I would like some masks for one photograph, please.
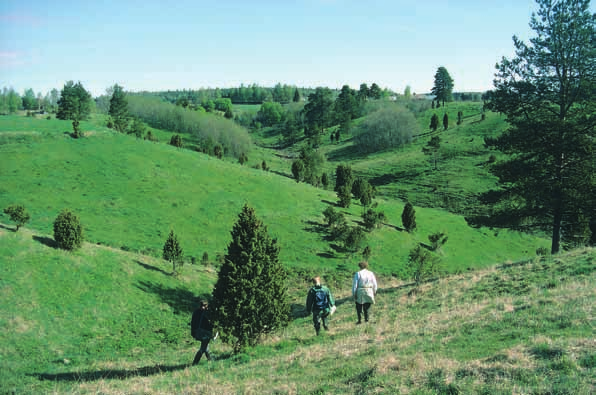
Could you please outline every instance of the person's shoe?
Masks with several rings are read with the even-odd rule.
[[[328,331],[327,330],[329,329],[328,326],[325,325],[323,326],[324,330]]]
[[[361,324],[361,321],[357,321],[356,324],[357,325]]]

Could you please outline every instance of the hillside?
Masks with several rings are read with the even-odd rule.
[[[310,271],[337,272],[340,277],[350,275],[359,257],[345,252],[341,246],[327,240],[322,212],[337,201],[336,193],[296,182],[274,170],[267,172],[160,143],[153,143],[118,134],[93,123],[82,125],[88,136],[78,140],[68,137],[69,123],[65,121],[11,117],[0,117],[0,154],[2,158],[0,176],[0,207],[22,203],[31,214],[30,228],[50,235],[53,221],[62,209],[69,208],[80,216],[88,242],[159,257],[166,238],[172,228],[178,236],[186,256],[200,259],[206,251],[212,261],[226,249],[231,229],[243,204],[251,204],[268,227],[271,234],[279,239],[282,261],[289,267]],[[462,217],[437,209],[417,208],[418,232],[411,234],[401,230],[402,200],[379,198],[377,210],[385,211],[387,219],[384,227],[368,234],[368,242],[372,250],[371,262],[379,273],[401,275],[407,263],[408,252],[419,243],[427,243],[429,233],[445,232],[449,238],[443,257],[446,271],[453,273],[505,260],[517,260],[533,256],[537,248],[547,246],[548,240],[511,231],[469,227]],[[361,222],[362,207],[355,201],[349,209],[342,209],[353,226]]]
[[[4,308],[0,320],[0,393],[128,394],[213,393],[344,394],[348,393],[461,394],[479,393],[590,394],[596,390],[596,342],[594,338],[596,295],[596,249],[585,249],[552,258],[541,258],[493,265],[425,284],[414,294],[411,285],[381,275],[378,302],[373,308],[373,323],[355,327],[355,316],[349,296],[349,280],[332,288],[338,302],[338,311],[332,318],[330,331],[316,338],[310,319],[300,313],[308,284],[296,279],[290,284],[296,318],[284,332],[244,354],[232,356],[228,347],[216,341],[210,346],[217,359],[192,367],[188,366],[198,346],[190,340],[188,324],[196,298],[209,291],[216,274],[211,267],[189,266],[178,279],[169,275],[170,268],[159,259],[89,243],[74,254],[54,249],[49,235],[23,228],[17,234],[4,225],[0,226],[0,255],[3,259],[0,283]]]

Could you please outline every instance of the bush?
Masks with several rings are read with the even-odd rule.
[[[56,218],[53,225],[54,239],[60,248],[67,250],[74,250],[80,248],[84,239],[82,226],[80,222],[79,217],[66,208]]]
[[[15,231],[18,231],[20,227],[30,220],[30,216],[27,212],[24,206],[20,205],[12,205],[2,210],[5,214],[9,215],[11,221],[16,222],[16,227]]]
[[[244,165],[248,160],[248,155],[247,157],[246,153],[241,153],[238,160],[241,165]]]
[[[355,147],[362,153],[366,153],[382,151],[402,146],[408,143],[412,140],[412,136],[419,133],[420,128],[416,119],[412,112],[404,108],[395,106],[383,108],[369,115],[358,127],[355,137],[353,138]]]
[[[414,281],[417,286],[422,282],[434,275],[438,274],[440,259],[419,245],[409,252],[408,267],[408,272],[410,276]]]
[[[369,231],[373,230],[373,229],[381,227],[383,223],[386,219],[385,212],[376,212],[372,209],[368,209],[362,216],[365,228]]]
[[[402,215],[402,223],[407,232],[411,232],[415,230],[417,225],[416,226],[415,211],[413,205],[409,202],[407,202],[403,210]]]
[[[171,137],[170,142],[169,144],[175,147],[181,148],[183,146],[181,137],[177,134],[176,134]]]
[[[348,250],[352,252],[356,252],[362,245],[366,240],[366,235],[364,231],[361,227],[355,226],[357,227],[348,227],[347,232],[344,233],[344,247]]]

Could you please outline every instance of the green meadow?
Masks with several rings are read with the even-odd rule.
[[[476,196],[497,184],[486,168],[493,153],[483,147],[483,137],[502,131],[506,123],[495,113],[480,122],[479,104],[457,103],[449,106],[450,128],[440,133],[442,143],[437,171],[421,151],[429,137],[423,135],[399,150],[360,156],[347,135],[338,143],[322,143],[330,175],[340,163],[350,163],[356,175],[365,177],[377,188],[376,209],[386,213],[384,226],[367,234],[371,268],[377,273],[381,289],[371,325],[357,327],[350,294],[351,277],[361,257],[328,240],[322,212],[337,201],[336,193],[290,179],[291,159],[297,148],[273,149],[280,137],[273,129],[251,133],[255,145],[245,165],[168,145],[170,132],[154,130],[160,142],[144,141],[107,129],[101,115],[82,123],[85,138],[72,139],[70,122],[14,115],[0,117],[0,208],[22,203],[31,215],[31,220],[16,233],[7,216],[0,217],[0,289],[4,306],[0,319],[0,393],[154,394],[185,393],[370,394],[375,393],[458,394],[589,394],[595,391],[596,344],[594,340],[595,250],[583,249],[551,257],[536,256],[537,248],[549,248],[550,240],[538,234],[469,226],[463,216],[479,212]],[[217,274],[216,257],[226,251],[231,230],[244,203],[253,207],[280,245],[280,260],[288,269],[294,321],[285,330],[243,354],[233,355],[230,348],[216,341],[212,346],[216,360],[189,367],[198,346],[189,335],[189,318],[199,297],[209,295]],[[415,289],[404,277],[410,250],[438,231],[449,237],[441,252],[442,276]],[[335,293],[339,306],[330,332],[315,338],[310,318],[304,316],[303,305],[310,276],[320,273]],[[86,242],[81,250],[68,252],[55,248],[51,226],[59,212],[67,207],[80,216]],[[172,267],[161,259],[162,247],[171,229],[178,235],[186,260],[178,276],[171,275]],[[406,199],[416,207],[417,232],[409,233],[402,230],[401,215]],[[364,207],[354,200],[348,209],[341,208],[351,225],[359,225]],[[418,116],[423,132],[427,132],[432,109]],[[464,111],[464,124],[455,125],[458,110]],[[270,170],[257,169],[263,160]],[[206,252],[210,262],[200,263]]]

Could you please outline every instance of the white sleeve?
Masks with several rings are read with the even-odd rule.
[[[376,295],[377,291],[377,287],[378,289],[376,278],[374,274],[374,273],[371,272],[371,276],[373,281],[373,286],[374,292]]]

